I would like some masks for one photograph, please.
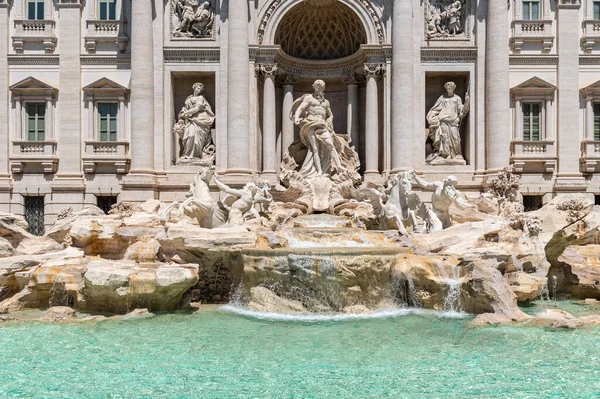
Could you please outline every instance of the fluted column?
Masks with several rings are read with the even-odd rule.
[[[299,81],[298,77],[291,75],[282,75],[279,81],[283,88],[283,98],[281,122],[282,128],[282,155],[286,152],[289,147],[294,141],[294,124],[290,116],[290,114],[294,100],[294,85]]]
[[[132,122],[131,131],[131,173],[153,173],[154,165],[154,138],[154,75],[152,18],[153,12],[153,0],[143,0],[132,6],[132,11],[131,21],[132,25],[131,50],[131,118]]]
[[[580,161],[577,155],[580,151],[579,110],[579,65],[580,37],[575,33],[580,31],[579,13],[581,5],[579,0],[557,0],[557,12],[558,72],[558,89],[557,93],[558,105],[558,128],[557,132],[558,154],[558,170],[556,184],[556,190],[580,190],[585,183],[580,171]]]
[[[351,139],[352,143],[357,153],[359,150],[359,132],[358,109],[359,105],[358,96],[358,92],[359,78],[353,73],[343,78],[344,83],[347,85],[347,134]]]
[[[394,0],[392,27],[392,74],[391,105],[391,123],[392,127],[391,140],[391,167],[393,172],[412,167],[413,159],[414,113],[413,101],[414,69],[415,64],[413,42],[413,0]]]
[[[509,53],[507,45],[508,41],[508,13],[506,0],[488,0],[487,5],[486,30],[486,74],[485,78],[486,86],[486,141],[487,169],[492,172],[497,171],[509,165],[509,159],[510,139],[507,127],[510,121],[509,108]]]
[[[276,107],[275,76],[278,68],[276,64],[263,64],[259,66],[259,73],[264,76],[263,93],[263,121],[262,138],[263,174],[267,174],[276,175],[277,158],[276,155],[277,150],[276,139]]]
[[[248,0],[230,0],[228,11],[228,28],[227,91],[227,173],[250,173],[249,167],[250,163],[249,143],[249,62],[248,27]]]
[[[366,84],[366,115],[365,128],[366,132],[365,149],[365,179],[372,177],[379,176],[379,125],[378,86],[377,81],[384,68],[379,64],[365,64]]]

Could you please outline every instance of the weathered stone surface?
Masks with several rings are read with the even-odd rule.
[[[504,324],[508,324],[513,321],[507,316],[503,314],[491,313],[484,313],[476,316],[474,320],[471,323],[471,325],[478,326],[491,325]]]
[[[353,306],[348,306],[343,308],[343,313],[350,314],[369,314],[373,312],[370,309],[363,305],[351,305]]]
[[[308,313],[301,302],[280,297],[275,294],[267,288],[258,286],[251,288],[251,298],[248,307],[253,310],[262,312],[285,313]]]
[[[46,236],[60,243],[64,242],[71,229],[71,226],[75,220],[88,217],[101,217],[105,215],[101,209],[93,205],[88,205],[79,211],[67,214],[69,215],[62,219],[57,220],[46,232]]]
[[[569,246],[558,259],[563,264],[564,276],[563,274],[564,289],[574,297],[582,299],[589,298],[600,299],[600,245],[594,244],[582,246]]]
[[[0,258],[8,257],[13,255],[14,254],[14,250],[11,243],[7,239],[0,237]]]
[[[78,218],[72,222],[70,233],[72,240],[72,245],[82,249],[87,255],[101,255],[110,259],[117,259],[121,258],[129,243],[117,234],[116,230],[122,225],[122,221],[115,217],[111,216],[101,216],[97,217],[84,217]]]
[[[198,282],[198,265],[139,264],[129,261],[91,260],[84,276],[85,292],[85,302],[78,305],[84,310],[107,311],[119,313],[124,313],[141,305],[152,310],[173,310],[177,308],[185,291]]]
[[[60,321],[74,318],[76,313],[74,309],[64,306],[56,306],[48,309],[45,313],[40,319],[41,321],[52,322]]]
[[[165,252],[189,251],[194,252],[201,252],[221,250],[231,251],[254,247],[257,242],[257,238],[256,234],[248,231],[242,227],[207,229],[195,225],[183,223],[178,223],[172,224],[168,223],[164,232],[158,235],[157,239]]]
[[[546,277],[530,273],[526,273],[522,271],[517,271],[515,272],[505,274],[505,278],[513,292],[516,294],[518,301],[527,301],[537,299],[541,294],[542,288],[548,279]]]
[[[23,217],[8,213],[0,212],[0,237],[1,237],[9,241],[13,247],[17,247],[22,239],[33,236],[28,231],[29,226]]]
[[[155,239],[149,239],[137,242],[131,245],[126,251],[124,255],[124,260],[132,260],[142,262],[152,262],[157,260],[159,249],[160,251],[160,243]]]
[[[157,214],[161,208],[163,204],[158,200],[154,199],[150,199],[145,202],[139,205],[139,207],[142,211],[146,213]]]
[[[138,308],[128,313],[122,317],[122,320],[132,320],[148,318],[154,317],[155,315],[145,308]]]
[[[46,237],[27,237],[23,239],[15,250],[16,254],[23,255],[42,255],[51,252],[63,250],[64,246],[49,237],[45,236]]]

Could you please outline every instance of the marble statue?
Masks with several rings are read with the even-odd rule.
[[[214,23],[215,15],[210,2],[206,1],[202,2],[198,0],[174,0],[174,13],[178,21],[173,31],[174,36],[195,37],[204,37],[211,36]]]
[[[456,0],[447,4],[439,0],[430,0],[426,16],[426,33],[427,39],[440,39],[451,38],[464,33],[463,22],[463,16],[464,0]]]
[[[429,111],[426,116],[429,127],[429,136],[433,143],[433,152],[427,156],[427,162],[431,164],[466,164],[461,152],[461,146],[460,127],[463,119],[469,110],[469,100],[468,89],[465,98],[465,102],[464,106],[460,97],[454,93],[456,86],[454,82],[447,82],[444,86],[447,92],[438,98],[435,104]]]
[[[294,102],[290,116],[296,125],[300,126],[300,139],[307,149],[308,153],[300,170],[301,174],[308,176],[330,174],[334,171],[343,169],[338,150],[341,145],[336,146],[336,136],[333,126],[333,117],[329,101],[324,97],[325,83],[321,80],[316,80],[313,85],[314,93],[304,95]]]
[[[205,166],[200,169],[189,189],[188,197],[183,203],[175,202],[165,208],[161,213],[161,220],[172,222],[186,221],[186,217],[193,220],[195,219],[200,227],[207,228],[212,228],[217,227],[222,224],[224,219],[223,212],[219,209],[217,201],[210,195],[209,183],[214,174],[214,166],[209,167]],[[175,215],[170,214],[174,211],[176,211]]]
[[[310,214],[314,211],[327,211],[333,214],[338,214],[343,211],[344,204],[348,205],[352,188],[359,185],[362,179],[358,173],[360,163],[358,155],[350,145],[350,138],[345,134],[336,134],[333,125],[333,116],[330,104],[324,95],[325,83],[321,80],[316,80],[313,85],[314,93],[306,94],[294,101],[289,117],[300,129],[300,137],[287,148],[280,166],[280,177],[282,188],[272,192],[276,203],[270,208],[283,217],[302,211],[302,213]]]
[[[215,120],[215,116],[209,103],[203,95],[204,87],[203,83],[195,83],[193,86],[193,94],[187,98],[183,107],[178,116],[178,121],[174,127],[174,132],[180,139],[181,147],[179,158],[179,163],[197,162],[201,164],[210,165],[214,164],[215,152],[211,130]]]
[[[272,197],[269,191],[271,187],[268,182],[263,182],[259,184],[251,182],[247,183],[242,189],[234,189],[221,182],[217,175],[214,180],[221,191],[233,197],[233,200],[229,206],[224,203],[228,201],[222,203],[228,214],[225,227],[242,226],[246,220],[251,219],[259,218],[260,214],[256,208],[257,205],[267,205],[272,201]]]
[[[411,175],[416,184],[425,189],[433,190],[433,194],[431,199],[432,209],[433,212],[428,215],[430,218],[435,216],[439,221],[434,219],[427,221],[431,226],[426,230],[431,231],[436,231],[450,227],[452,223],[449,211],[450,206],[453,204],[460,209],[465,209],[471,206],[466,201],[462,193],[456,187],[458,180],[455,176],[450,175],[443,181],[428,182],[417,176],[413,171]]]

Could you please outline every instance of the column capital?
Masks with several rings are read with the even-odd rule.
[[[381,75],[385,73],[385,66],[384,64],[372,63],[365,63],[364,66],[365,75],[368,77],[375,77],[379,75]]]
[[[279,75],[277,79],[279,84],[282,86],[293,86],[298,83],[299,79],[300,78],[296,75],[288,74],[281,74],[283,75]]]
[[[357,85],[361,84],[364,80],[364,75],[357,74],[353,72],[342,77],[342,81],[347,85]]]
[[[273,63],[274,64],[259,64],[255,65],[255,72],[257,76],[262,75],[266,78],[273,78],[277,75],[278,68],[277,64]]]

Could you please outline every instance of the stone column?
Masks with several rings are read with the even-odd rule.
[[[153,0],[144,0],[132,6],[132,11],[131,21],[132,25],[131,50],[131,118],[132,122],[131,141],[131,174],[154,174],[154,73],[153,50],[153,18]]]
[[[415,63],[413,41],[413,0],[394,0],[393,6],[392,33],[392,66],[391,123],[392,128],[391,139],[391,163],[392,173],[405,169],[411,168],[413,163],[414,112],[413,103],[414,67]]]
[[[80,52],[81,44],[81,5],[79,1],[60,0],[57,5],[59,9],[58,35],[60,39],[60,59],[59,74],[60,88],[58,121],[60,125],[57,149],[59,160],[58,178],[73,179],[82,179],[81,105],[82,101]]]
[[[263,93],[263,104],[262,155],[263,163],[262,174],[276,176],[277,161],[276,130],[276,107],[275,76],[278,68],[276,64],[263,64],[259,66],[259,73],[264,76]]]
[[[48,96],[45,100],[46,100],[46,139],[54,139],[54,109],[52,96]]]
[[[515,140],[523,140],[523,116],[522,101],[521,97],[516,97],[515,100],[515,122]]]
[[[246,174],[250,173],[249,167],[250,163],[249,144],[249,56],[248,33],[248,0],[229,0],[228,17],[227,88],[227,173],[234,174]]]
[[[553,102],[551,97],[546,97],[545,100],[545,140],[549,140],[554,138],[554,127],[553,106]]]
[[[359,132],[358,109],[359,106],[358,95],[359,78],[353,73],[343,78],[343,80],[347,87],[347,134],[351,139],[351,143],[354,147],[357,153],[359,150]]]
[[[485,78],[486,88],[486,144],[487,168],[489,172],[496,172],[509,165],[510,159],[510,139],[507,127],[510,121],[509,108],[509,52],[507,47],[508,39],[508,13],[506,0],[488,0],[486,23],[486,74]]]
[[[298,77],[291,75],[282,75],[279,81],[283,88],[283,93],[282,116],[281,120],[282,130],[282,157],[289,147],[294,141],[294,123],[290,117],[290,114],[294,100],[294,85],[299,81]]]
[[[581,3],[577,0],[557,0],[557,12],[558,72],[558,129],[557,133],[558,153],[558,171],[555,186],[556,190],[579,190],[586,184],[580,171],[580,161],[578,156],[580,149],[579,118],[579,61],[580,41],[579,34],[574,34],[580,31],[579,14]]]
[[[7,57],[8,53],[9,29],[8,0],[0,0],[0,186],[2,186],[2,179],[8,179],[8,157],[11,146],[9,140],[9,112],[10,108],[9,95],[9,78],[8,61]]]
[[[382,64],[365,64],[364,68],[366,76],[367,93],[366,94],[365,133],[366,138],[365,143],[365,179],[369,179],[380,176],[379,169],[379,118],[378,95],[378,86],[377,82],[379,75],[383,70]]]
[[[588,140],[594,140],[594,124],[593,101],[593,96],[589,95],[585,97],[586,106],[585,117],[586,115],[585,130],[585,138]]]

